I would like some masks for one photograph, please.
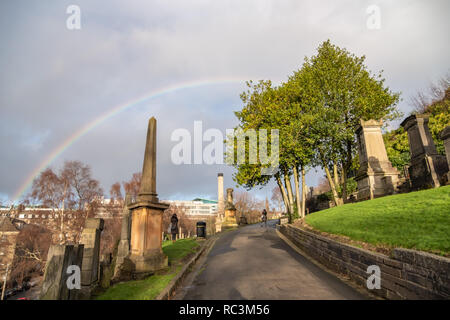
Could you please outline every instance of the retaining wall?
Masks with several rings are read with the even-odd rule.
[[[450,259],[432,254],[409,249],[395,248],[391,257],[359,248],[330,239],[290,225],[281,225],[278,230],[305,253],[335,272],[346,275],[359,285],[372,293],[387,299],[450,299]],[[370,275],[367,271],[369,265],[376,265],[380,267],[381,273],[381,289],[367,289],[366,281]]]

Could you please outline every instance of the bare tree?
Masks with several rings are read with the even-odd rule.
[[[14,261],[10,281],[20,284],[29,277],[42,273],[44,268],[48,250],[51,243],[51,231],[35,225],[25,225],[25,226],[18,235]]]
[[[275,205],[277,209],[280,213],[284,211],[284,201],[279,187],[275,187],[272,189],[272,193],[271,200]]]
[[[261,215],[262,210],[265,208],[265,201],[261,201],[257,199],[250,193],[246,191],[240,191],[235,193],[235,206],[237,211],[236,215],[237,215],[238,222],[241,216],[245,216],[250,224],[258,221]]]
[[[436,82],[432,82],[428,88],[427,92],[420,91],[415,95],[410,98],[410,102],[414,107],[415,112],[422,113],[426,113],[428,107],[437,101],[441,100],[445,97],[446,91],[450,85],[450,71],[449,73]]]
[[[40,173],[40,175],[33,181],[31,195],[32,198],[38,201],[43,205],[51,208],[55,210],[59,208],[60,203],[63,197],[63,184],[61,179],[55,174],[51,168],[47,168],[47,169]]]
[[[60,175],[62,180],[67,181],[68,185],[73,189],[73,192],[76,198],[76,202],[79,210],[83,209],[85,204],[90,204],[93,200],[102,196],[104,191],[100,187],[100,183],[96,180],[91,177],[91,168],[87,165],[84,164],[79,161],[66,161]]]
[[[133,174],[131,179],[128,181],[123,182],[123,186],[126,194],[130,194],[133,199],[135,199],[138,195],[140,188],[142,176],[142,172],[138,172]]]
[[[67,241],[65,234],[66,225],[65,220],[65,210],[69,209],[73,213],[72,218],[72,227],[79,228],[81,233],[83,222],[88,216],[97,206],[97,202],[103,193],[101,188],[99,182],[91,177],[91,170],[89,166],[77,161],[66,161],[58,176],[51,168],[43,171],[33,182],[32,191],[30,197],[45,206],[52,208],[55,215],[57,211],[60,219],[59,230],[59,242],[62,244]],[[76,206],[78,210],[75,210]]]
[[[117,182],[112,185],[109,194],[110,192],[111,201],[114,202],[114,200],[119,200],[121,203],[123,200],[123,198],[121,190],[121,184],[118,182]]]

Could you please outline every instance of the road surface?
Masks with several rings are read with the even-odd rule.
[[[267,229],[256,224],[226,233],[219,238],[208,255],[199,261],[197,268],[186,279],[182,288],[178,292],[174,298],[189,300],[197,299],[202,300],[245,300],[260,299],[264,300],[291,299],[367,299],[363,295],[336,277],[326,272],[295,251],[277,236],[275,228],[275,221],[269,221]]]

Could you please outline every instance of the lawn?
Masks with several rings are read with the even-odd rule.
[[[346,236],[353,240],[361,241],[375,245],[386,246],[391,248],[402,247],[432,252],[443,255],[450,255],[450,185],[445,187],[383,197],[368,201],[345,205],[324,210],[307,215],[305,220],[307,224],[317,230],[329,233]]]
[[[193,253],[197,250],[199,245],[195,239],[183,239],[175,242],[173,245],[171,241],[165,241],[162,246],[164,253],[168,256],[169,262],[169,266],[168,270],[153,275],[143,280],[132,281],[119,283],[109,288],[94,299],[101,300],[150,300],[155,299],[158,295],[170,282],[182,268],[184,258]]]

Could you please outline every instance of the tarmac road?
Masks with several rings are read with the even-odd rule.
[[[291,300],[302,299],[367,299],[367,298],[338,278],[326,272],[295,251],[277,236],[275,228],[275,221],[269,221],[267,229],[258,224],[245,227],[226,233],[219,238],[210,252],[203,260],[191,276],[191,280],[187,279],[184,285],[174,299],[197,300],[271,300],[286,299]]]

